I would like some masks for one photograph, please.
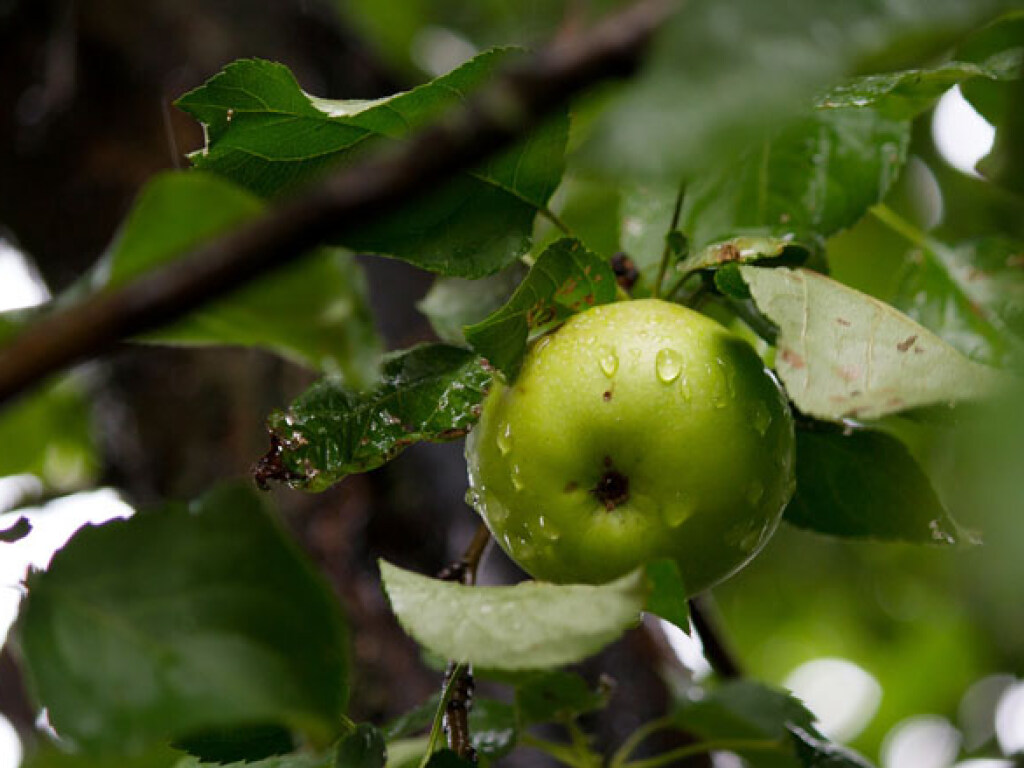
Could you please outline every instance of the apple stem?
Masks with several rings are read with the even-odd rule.
[[[707,661],[718,676],[724,679],[737,679],[743,677],[743,670],[722,630],[717,609],[710,594],[704,593],[690,599],[689,604],[691,621],[701,641]]]
[[[672,237],[678,226],[685,192],[685,183],[680,183],[675,202],[671,222],[665,237],[665,242],[659,267],[653,290],[654,298],[660,297],[662,288],[666,275],[670,258],[673,252]]]

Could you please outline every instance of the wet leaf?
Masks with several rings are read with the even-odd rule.
[[[961,61],[951,61],[933,68],[908,70],[863,76],[846,82],[829,90],[818,102],[819,107],[825,109],[860,107],[870,107],[889,117],[896,119],[911,119],[932,108],[941,96],[954,85],[963,84],[975,78],[990,81],[1006,80],[1015,76],[1021,62],[1020,51],[1005,55],[996,55],[983,64]]]
[[[641,183],[630,183],[623,186],[621,206],[621,248],[633,261],[640,273],[639,290],[634,290],[634,295],[641,295],[642,291],[652,292],[666,244],[666,238],[671,230],[676,199],[679,191],[679,185],[671,182],[649,181]],[[670,252],[670,268],[686,253],[678,254]],[[676,231],[680,226],[677,221]]]
[[[989,398],[1007,385],[1006,374],[969,360],[943,340],[891,306],[812,271],[741,266],[741,272],[760,311],[779,327],[776,367],[791,400],[807,415],[835,421],[847,418],[871,419],[913,408]]]
[[[347,630],[331,590],[273,520],[253,490],[232,487],[216,490],[190,506],[174,505],[97,526],[86,526],[56,555],[47,571],[29,575],[28,594],[17,629],[32,687],[57,731],[89,751],[130,754],[163,742],[215,729],[266,723],[301,731],[312,743],[325,745],[334,739],[347,701]]]
[[[796,754],[802,768],[873,768],[871,763],[855,752],[835,743],[822,738],[795,725],[790,725],[788,730],[796,750]]]
[[[797,489],[785,513],[785,519],[796,526],[835,536],[866,537],[915,543],[953,543],[963,540],[961,532],[944,507],[928,478],[903,444],[892,436],[876,431],[856,431],[848,435],[836,430],[797,430]]]
[[[626,629],[637,624],[647,594],[642,570],[603,586],[567,585],[527,582],[511,587],[471,587],[421,576],[380,561],[383,584],[399,623],[427,650],[454,661],[498,669],[537,669],[564,665],[586,658],[618,638]]]
[[[469,716],[469,729],[472,745],[478,755],[489,760],[496,760],[510,753],[516,745],[518,734],[515,708],[511,705],[491,699],[475,698]]]
[[[383,768],[386,761],[386,747],[384,738],[381,732],[371,724],[363,723],[356,726],[354,731],[342,739],[337,748],[332,768]]]
[[[738,159],[697,176],[687,187],[681,226],[691,240],[691,254],[679,267],[688,270],[781,255],[787,248],[820,249],[826,238],[856,222],[884,197],[906,160],[910,131],[908,122],[884,117],[873,110],[847,110],[817,111],[742,154]]]
[[[533,724],[566,720],[606,707],[611,693],[607,686],[592,687],[577,673],[564,670],[547,670],[531,675],[516,686],[516,705],[521,723],[524,727]]]
[[[539,257],[526,277],[506,304],[483,321],[465,329],[466,339],[475,351],[484,357],[510,380],[514,379],[520,368],[530,334],[552,328],[574,314],[615,299],[616,291],[615,277],[609,263],[587,250],[576,240],[562,239],[548,247]]]
[[[334,101],[316,98],[302,91],[291,72],[282,65],[255,59],[236,61],[199,88],[181,97],[176,104],[206,126],[206,148],[191,155],[196,167],[225,177],[264,197],[283,195],[333,169],[353,164],[372,151],[401,140],[458,106],[518,53],[511,48],[485,52],[450,73],[410,91],[374,101]],[[450,276],[478,277],[504,268],[527,250],[536,212],[546,206],[562,175],[569,120],[564,112],[538,128],[528,139],[471,172],[463,173],[401,210],[340,235],[336,244],[356,250],[395,256],[426,269]]]
[[[372,389],[361,393],[331,379],[322,379],[298,398],[286,412],[275,412],[267,419],[273,446],[256,471],[257,481],[283,480],[307,491],[323,491],[349,474],[367,471],[388,462],[415,441],[443,442],[463,437],[478,417],[479,406],[490,384],[491,374],[471,351],[434,343],[393,354],[385,359],[381,381]]]
[[[929,237],[927,247],[918,250],[903,271],[894,304],[968,356],[990,364],[1024,362],[1024,243],[995,237],[965,242],[952,248]]]

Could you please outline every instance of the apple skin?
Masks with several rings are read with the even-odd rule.
[[[775,529],[795,487],[793,420],[784,394],[750,345],[711,319],[678,305],[653,298],[602,305],[571,317],[561,328],[533,344],[512,386],[496,381],[466,445],[471,501],[504,551],[534,578],[559,583],[604,583],[663,556],[675,560],[690,594],[698,593],[736,572],[761,549]]]

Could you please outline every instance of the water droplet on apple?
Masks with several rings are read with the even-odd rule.
[[[689,518],[692,513],[691,505],[677,501],[672,503],[666,504],[661,508],[661,516],[666,525],[673,528],[678,527]]]
[[[754,506],[758,505],[764,495],[764,487],[759,481],[753,481],[747,490],[747,500]]]
[[[756,401],[751,412],[751,422],[755,429],[761,436],[765,435],[772,421],[772,417],[765,404],[761,401]]]
[[[549,541],[557,541],[560,537],[560,531],[545,516],[540,515],[537,522],[539,536]]]
[[[517,492],[522,491],[524,486],[521,477],[521,470],[519,464],[513,464],[511,471],[511,482],[513,487]]]
[[[512,439],[511,424],[507,423],[502,427],[500,427],[496,440],[497,445],[499,450],[502,455],[506,455],[511,451],[512,445]]]
[[[619,362],[618,358],[614,350],[609,347],[602,347],[599,351],[599,364],[601,369],[605,376],[611,378],[616,372],[618,368]]]
[[[680,389],[683,400],[688,403],[692,400],[692,394],[687,376],[683,376],[680,385]]]
[[[680,376],[682,369],[682,357],[679,352],[666,348],[662,348],[657,354],[655,363],[657,378],[664,383],[670,383],[676,380]]]

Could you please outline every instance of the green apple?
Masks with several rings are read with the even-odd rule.
[[[536,341],[527,354],[521,372],[510,386],[496,381],[466,446],[471,499],[501,547],[526,571],[537,579],[563,583],[602,583],[622,575],[650,560],[667,557],[676,561],[690,593],[697,593],[734,573],[760,550],[776,527],[794,489],[794,433],[790,409],[778,384],[748,343],[702,314],[669,302],[647,299],[599,306],[570,318],[559,330]]]

